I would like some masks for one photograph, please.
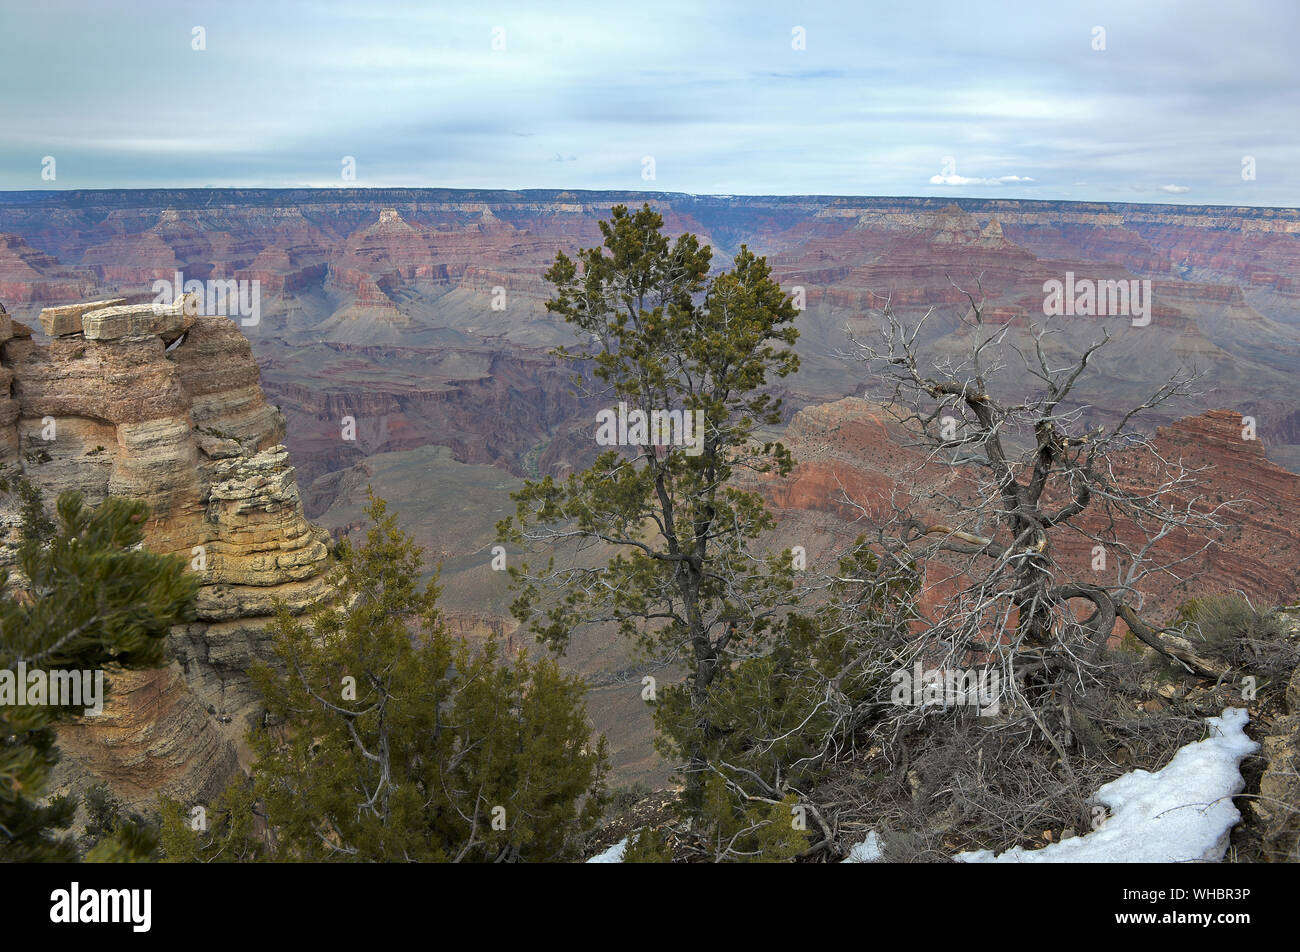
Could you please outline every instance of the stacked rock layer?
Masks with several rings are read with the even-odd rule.
[[[237,767],[242,735],[259,708],[246,671],[254,660],[270,658],[267,627],[279,602],[298,612],[327,597],[328,534],[306,522],[293,469],[283,446],[284,417],[265,401],[249,344],[229,317],[199,315],[195,298],[169,305],[129,305],[116,299],[48,308],[39,316],[49,342],[41,342],[0,308],[0,460],[41,489],[48,508],[63,491],[76,490],[92,505],[111,495],[142,499],[152,507],[145,544],[155,551],[183,556],[202,580],[196,621],[172,631],[170,666],[150,672],[109,672],[110,694],[104,713],[61,729],[60,743],[65,755],[59,778],[68,787],[103,781],[129,804],[150,804],[159,792],[191,802],[204,802],[220,791]],[[12,560],[17,521],[12,498],[1,513],[8,538],[0,561]]]

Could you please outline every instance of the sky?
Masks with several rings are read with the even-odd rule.
[[[143,187],[412,187],[618,189],[696,193],[951,196],[1283,206],[1300,205],[1300,0],[1078,2],[1047,0],[804,3],[656,2],[464,2],[163,0],[0,2],[0,189]]]

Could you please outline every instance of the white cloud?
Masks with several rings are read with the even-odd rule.
[[[1207,0],[1178,20],[1127,0],[1098,0],[1100,21],[1144,57],[1093,54],[1078,24],[1038,2],[1005,0],[1014,17],[974,19],[960,0],[937,0],[933,16],[916,19],[901,6],[828,11],[808,23],[808,50],[793,50],[787,13],[731,0],[706,5],[680,0],[608,13],[608,4],[578,0],[559,13],[526,2],[414,4],[401,0],[325,4],[304,19],[297,5],[238,0],[206,5],[207,50],[191,50],[188,25],[174,26],[173,0],[133,0],[139,16],[129,23],[102,4],[27,4],[5,11],[6,34],[25,38],[7,52],[0,144],[0,189],[41,187],[39,157],[57,156],[61,187],[176,186],[213,182],[282,187],[337,177],[341,156],[357,156],[360,185],[642,189],[641,156],[657,156],[657,188],[698,193],[905,195],[989,192],[1024,199],[1074,185],[1077,198],[1188,198],[1160,182],[1174,169],[1199,202],[1295,205],[1300,189],[1300,128],[1291,123],[1294,27],[1300,24],[1300,4],[1269,0],[1279,13],[1265,26],[1256,18],[1227,18]],[[1269,173],[1246,187],[1224,141],[1269,151]],[[1230,83],[1202,65],[1208,58],[1236,63]],[[491,48],[496,26],[506,29],[507,49]],[[1010,168],[1034,169],[1044,180],[999,171]],[[1075,49],[1075,56],[1043,55],[1045,49]]]
[[[1168,184],[1160,186],[1160,190],[1168,193],[1181,194],[1190,191],[1190,188],[1186,186],[1171,184]]]
[[[933,185],[966,186],[996,186],[1006,183],[1034,182],[1034,178],[1009,175],[993,178],[983,178],[954,175],[933,175],[928,182]]]

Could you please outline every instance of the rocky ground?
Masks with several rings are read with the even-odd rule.
[[[1151,654],[1143,660],[1141,676],[1111,699],[1148,723],[1146,731],[1164,741],[1148,747],[1124,740],[1114,764],[1089,779],[1092,791],[1130,770],[1159,771],[1180,748],[1204,737],[1204,719],[1218,716],[1227,708],[1247,708],[1250,720],[1246,732],[1260,747],[1240,764],[1243,787],[1233,800],[1242,818],[1231,830],[1224,863],[1300,862],[1300,665],[1292,668],[1290,676],[1244,689],[1238,677],[1217,682],[1171,676]],[[871,832],[890,862],[946,862],[962,851],[986,849],[999,853],[1012,847],[1034,850],[1088,833],[1088,826],[1077,818],[1051,818],[1051,808],[1039,810],[1039,822],[1011,835],[1003,828],[993,835],[979,824],[955,823],[952,809],[936,809],[923,802],[929,797],[942,800],[927,783],[921,761],[900,780],[888,776],[899,767],[878,745],[836,766],[817,794],[835,806],[821,808],[835,833],[831,847],[808,858],[824,862],[840,862]],[[617,795],[583,853],[594,857],[644,829],[659,833],[677,858],[689,857],[690,838],[676,810],[679,786],[653,791],[631,789]],[[1277,647],[1293,660],[1300,656],[1300,609],[1280,612],[1283,622]],[[1007,790],[1015,785],[1014,771],[1023,767],[986,761],[980,767],[981,784]],[[1048,755],[1037,769],[1059,774]],[[954,770],[946,771],[944,787],[954,783]],[[941,723],[932,728],[940,734],[948,727]]]

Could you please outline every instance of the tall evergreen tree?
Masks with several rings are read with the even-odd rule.
[[[684,660],[690,668],[686,685],[673,688],[690,698],[680,717],[665,725],[686,759],[687,802],[702,804],[707,752],[714,739],[708,697],[738,659],[759,655],[796,598],[790,557],[768,557],[752,550],[761,534],[774,524],[759,494],[739,489],[732,478],[744,470],[786,474],[794,462],[784,445],[760,438],[761,428],[782,422],[782,403],[765,386],[797,370],[795,306],[771,275],[767,262],[742,246],[730,269],[709,277],[712,250],[687,233],[672,241],[662,233],[663,219],[647,205],[635,214],[618,205],[601,225],[603,247],[580,250],[577,263],[561,252],[547,275],[557,290],[547,307],[570,323],[591,346],[558,352],[589,372],[578,379],[595,384],[610,409],[617,403],[646,414],[682,411],[701,422],[693,445],[668,445],[655,426],[628,435],[628,446],[603,452],[591,467],[560,482],[548,476],[516,492],[517,515],[499,524],[500,538],[506,542],[576,547],[577,555],[562,567],[512,569],[518,594],[512,610],[541,638],[563,649],[577,626],[612,624],[653,656]]]

